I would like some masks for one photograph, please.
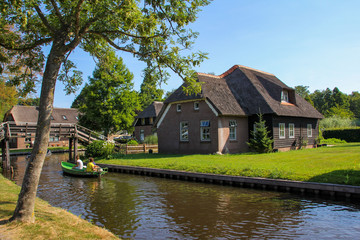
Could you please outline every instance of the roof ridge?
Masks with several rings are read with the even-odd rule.
[[[216,78],[221,78],[223,77],[215,75],[204,73],[202,73],[198,72],[197,74],[199,75],[211,77]]]
[[[253,68],[242,65],[234,65],[234,66],[230,68],[230,69],[223,73],[224,74],[219,75],[220,78],[223,78],[227,76],[232,73],[235,69],[240,68],[238,69],[243,68],[244,68],[249,70],[261,73],[268,75],[276,76],[274,74],[263,71]]]

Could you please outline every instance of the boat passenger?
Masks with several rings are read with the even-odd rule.
[[[89,159],[89,163],[87,165],[86,171],[88,172],[92,172],[96,171],[96,168],[94,162],[94,160],[91,156]]]
[[[76,157],[76,166],[73,167],[73,169],[77,169],[82,170],[83,168],[83,163],[78,154]]]

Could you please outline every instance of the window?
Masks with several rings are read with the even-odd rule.
[[[149,119],[149,123],[152,124],[153,124],[153,117],[150,117]]]
[[[54,120],[54,118],[51,114],[51,120]]]
[[[285,102],[289,102],[288,93],[288,91],[287,90],[283,90],[281,93],[281,101]]]
[[[66,116],[64,115],[62,115],[63,120],[68,120]]]
[[[79,120],[79,117],[78,116],[74,117],[78,120]]]
[[[189,140],[188,127],[188,122],[180,122],[180,141],[187,141]]]
[[[25,142],[31,142],[31,133],[27,133],[25,138]]]
[[[181,112],[181,104],[177,104],[177,112]]]
[[[142,128],[140,131],[140,140],[141,142],[144,141],[144,131]]]
[[[49,141],[52,142],[58,142],[59,140],[59,136],[50,136]]]
[[[194,110],[199,110],[199,102],[194,102]]]
[[[236,133],[237,121],[235,120],[230,120],[229,123],[229,139],[232,140],[236,140]]]
[[[208,120],[203,120],[201,121],[200,122],[200,137],[201,141],[210,141],[210,121]]]
[[[285,123],[279,123],[279,138],[285,138]]]
[[[145,125],[145,118],[141,118],[141,125]]]
[[[294,138],[295,136],[295,127],[293,123],[289,123],[289,138]]]
[[[307,124],[307,135],[308,137],[312,137],[312,124]]]

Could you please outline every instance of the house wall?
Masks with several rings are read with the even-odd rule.
[[[134,136],[139,142],[140,140],[140,131],[143,130],[144,130],[144,139],[147,135],[148,136],[153,134],[153,129],[152,125],[136,125],[135,128],[134,132]]]
[[[205,154],[218,152],[218,118],[205,101],[199,101],[199,110],[194,110],[194,102],[181,103],[181,112],[177,112],[177,104],[171,104],[169,109],[157,130],[158,135],[159,153],[178,154],[193,154],[197,153],[201,154]],[[206,142],[200,140],[200,120],[210,120],[210,141]],[[189,124],[189,141],[180,141],[180,122],[187,121]]]
[[[247,152],[248,150],[248,145],[245,143],[248,142],[248,118],[246,117],[241,118],[239,117],[221,117],[218,121],[219,148],[218,148],[221,153],[236,153]],[[229,121],[231,120],[236,120],[237,124],[236,131],[236,140],[230,140],[229,135],[230,130],[229,127]]]
[[[273,116],[273,127],[274,145],[274,149],[279,149],[277,150],[282,151],[299,148],[300,143],[301,139],[307,142],[307,148],[313,147],[319,135],[319,119],[304,118],[288,117],[283,117]],[[279,138],[279,123],[285,123],[285,138]],[[289,123],[293,123],[295,126],[295,134],[294,138],[289,138]],[[308,138],[307,131],[307,124],[312,124],[312,136]]]

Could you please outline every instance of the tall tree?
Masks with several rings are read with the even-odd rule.
[[[360,118],[360,93],[356,91],[355,91],[351,93],[350,98],[350,110],[355,114],[353,115],[357,118]]]
[[[6,85],[4,81],[0,78],[0,90],[1,88],[0,95],[0,122],[2,121],[6,112],[11,109],[12,106],[16,104],[18,100],[17,97],[17,92],[14,86],[10,86]]]
[[[130,130],[134,119],[136,110],[140,109],[137,92],[133,88],[133,82],[132,84],[133,75],[125,66],[122,59],[116,57],[114,52],[110,51],[107,56],[102,59],[97,65],[92,77],[89,79],[89,83],[82,90],[79,96],[74,102],[73,107],[77,107],[81,113],[79,120],[80,124],[94,130],[101,131],[107,136],[120,130]]]
[[[140,94],[141,108],[143,109],[150,105],[153,101],[161,101],[163,96],[164,92],[165,91],[160,88],[160,84],[162,80],[162,77],[166,77],[166,80],[169,76],[168,75],[164,76],[161,76],[159,71],[157,71],[157,69],[146,68],[144,71],[144,77],[143,82],[140,87]]]
[[[272,152],[273,149],[272,144],[273,146],[273,141],[270,136],[269,138],[270,131],[267,129],[266,122],[263,118],[263,114],[258,114],[258,120],[255,124],[255,129],[251,131],[250,130],[251,137],[248,143],[247,143],[251,151],[253,151],[259,153],[268,153]]]
[[[199,65],[207,56],[200,52],[185,57],[182,50],[189,50],[197,34],[186,27],[188,24],[195,21],[200,8],[208,4],[209,0],[164,0],[160,1],[148,0],[141,1],[131,0],[104,0],[100,1],[86,0],[64,0],[60,1],[54,0],[45,1],[33,0],[2,0],[0,4],[0,46],[10,51],[24,51],[38,48],[45,45],[50,45],[50,50],[47,56],[42,82],[38,120],[35,143],[25,173],[17,205],[11,220],[17,220],[27,222],[34,222],[34,206],[38,183],[45,156],[49,138],[51,114],[53,109],[54,92],[57,78],[62,64],[65,73],[62,79],[71,87],[77,84],[78,74],[68,75],[71,71],[72,64],[67,61],[70,54],[75,48],[80,47],[95,57],[104,47],[109,46],[121,51],[130,53],[138,59],[145,62],[150,66],[157,67],[162,73],[166,67],[177,73],[189,86],[187,92],[199,91],[201,86],[196,82],[195,71],[190,68]],[[8,24],[14,27],[15,31],[11,31],[5,28]]]

